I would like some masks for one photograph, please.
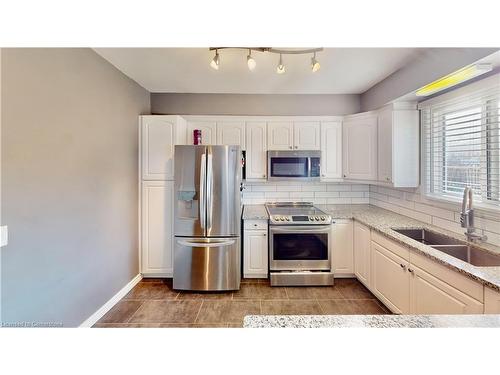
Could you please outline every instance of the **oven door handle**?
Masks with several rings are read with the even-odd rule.
[[[317,227],[313,228],[304,226],[300,227],[296,226],[284,227],[275,227],[271,226],[270,231],[274,233],[322,233],[329,232],[331,228],[329,225],[319,228]]]

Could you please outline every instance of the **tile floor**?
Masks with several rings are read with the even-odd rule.
[[[179,292],[172,289],[171,279],[144,279],[102,318],[93,327],[241,327],[244,315],[304,315],[341,314],[391,314],[383,304],[360,283],[355,279],[336,279],[334,287],[270,287],[268,280],[242,280],[240,291],[223,293],[207,293]]]

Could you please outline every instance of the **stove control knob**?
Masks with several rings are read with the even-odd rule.
[[[317,221],[319,221],[320,220],[318,216],[316,216],[315,219]]]
[[[286,222],[287,221],[290,221],[290,218],[289,217],[285,217]]]
[[[323,215],[321,218],[322,221],[325,221],[326,219]]]

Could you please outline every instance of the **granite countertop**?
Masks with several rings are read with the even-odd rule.
[[[465,242],[464,237],[452,232],[372,205],[358,204],[346,204],[342,205],[317,205],[317,207],[330,214],[333,219],[353,219],[367,226],[388,238],[395,241],[404,246],[465,275],[495,290],[500,292],[500,267],[477,267],[416,241],[393,230],[392,228],[424,228]],[[268,214],[264,205],[244,205],[243,220],[268,220]],[[484,243],[471,245],[496,254],[500,254],[500,247]]]
[[[447,327],[454,328],[472,327],[493,328],[500,328],[500,315],[267,315],[250,315],[244,317],[243,327],[246,328],[443,328]]]
[[[260,205],[244,205],[244,208],[242,218],[244,220],[268,220],[269,216],[264,204]]]
[[[368,205],[318,205],[318,207],[331,215],[334,219],[347,218],[351,218],[361,223],[366,225],[388,238],[416,252],[442,264],[449,268],[457,271],[495,290],[500,291],[500,267],[478,267],[468,263],[414,240],[395,231],[391,228],[425,228],[452,238],[466,242],[463,236],[447,230],[374,206]],[[500,254],[500,247],[494,245],[483,243],[471,243],[471,245],[496,254]]]

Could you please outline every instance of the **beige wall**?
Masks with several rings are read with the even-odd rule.
[[[10,238],[9,245],[2,249],[2,313],[4,322],[53,322],[71,326],[79,325],[138,274],[137,187],[138,147],[137,115],[150,112],[150,96],[148,92],[129,79],[90,49],[4,49],[2,69],[2,210],[3,222],[9,226]]]
[[[360,112],[360,95],[299,95],[231,94],[192,94],[170,93],[152,93],[151,98],[151,110],[153,114],[219,115],[342,115]]]

